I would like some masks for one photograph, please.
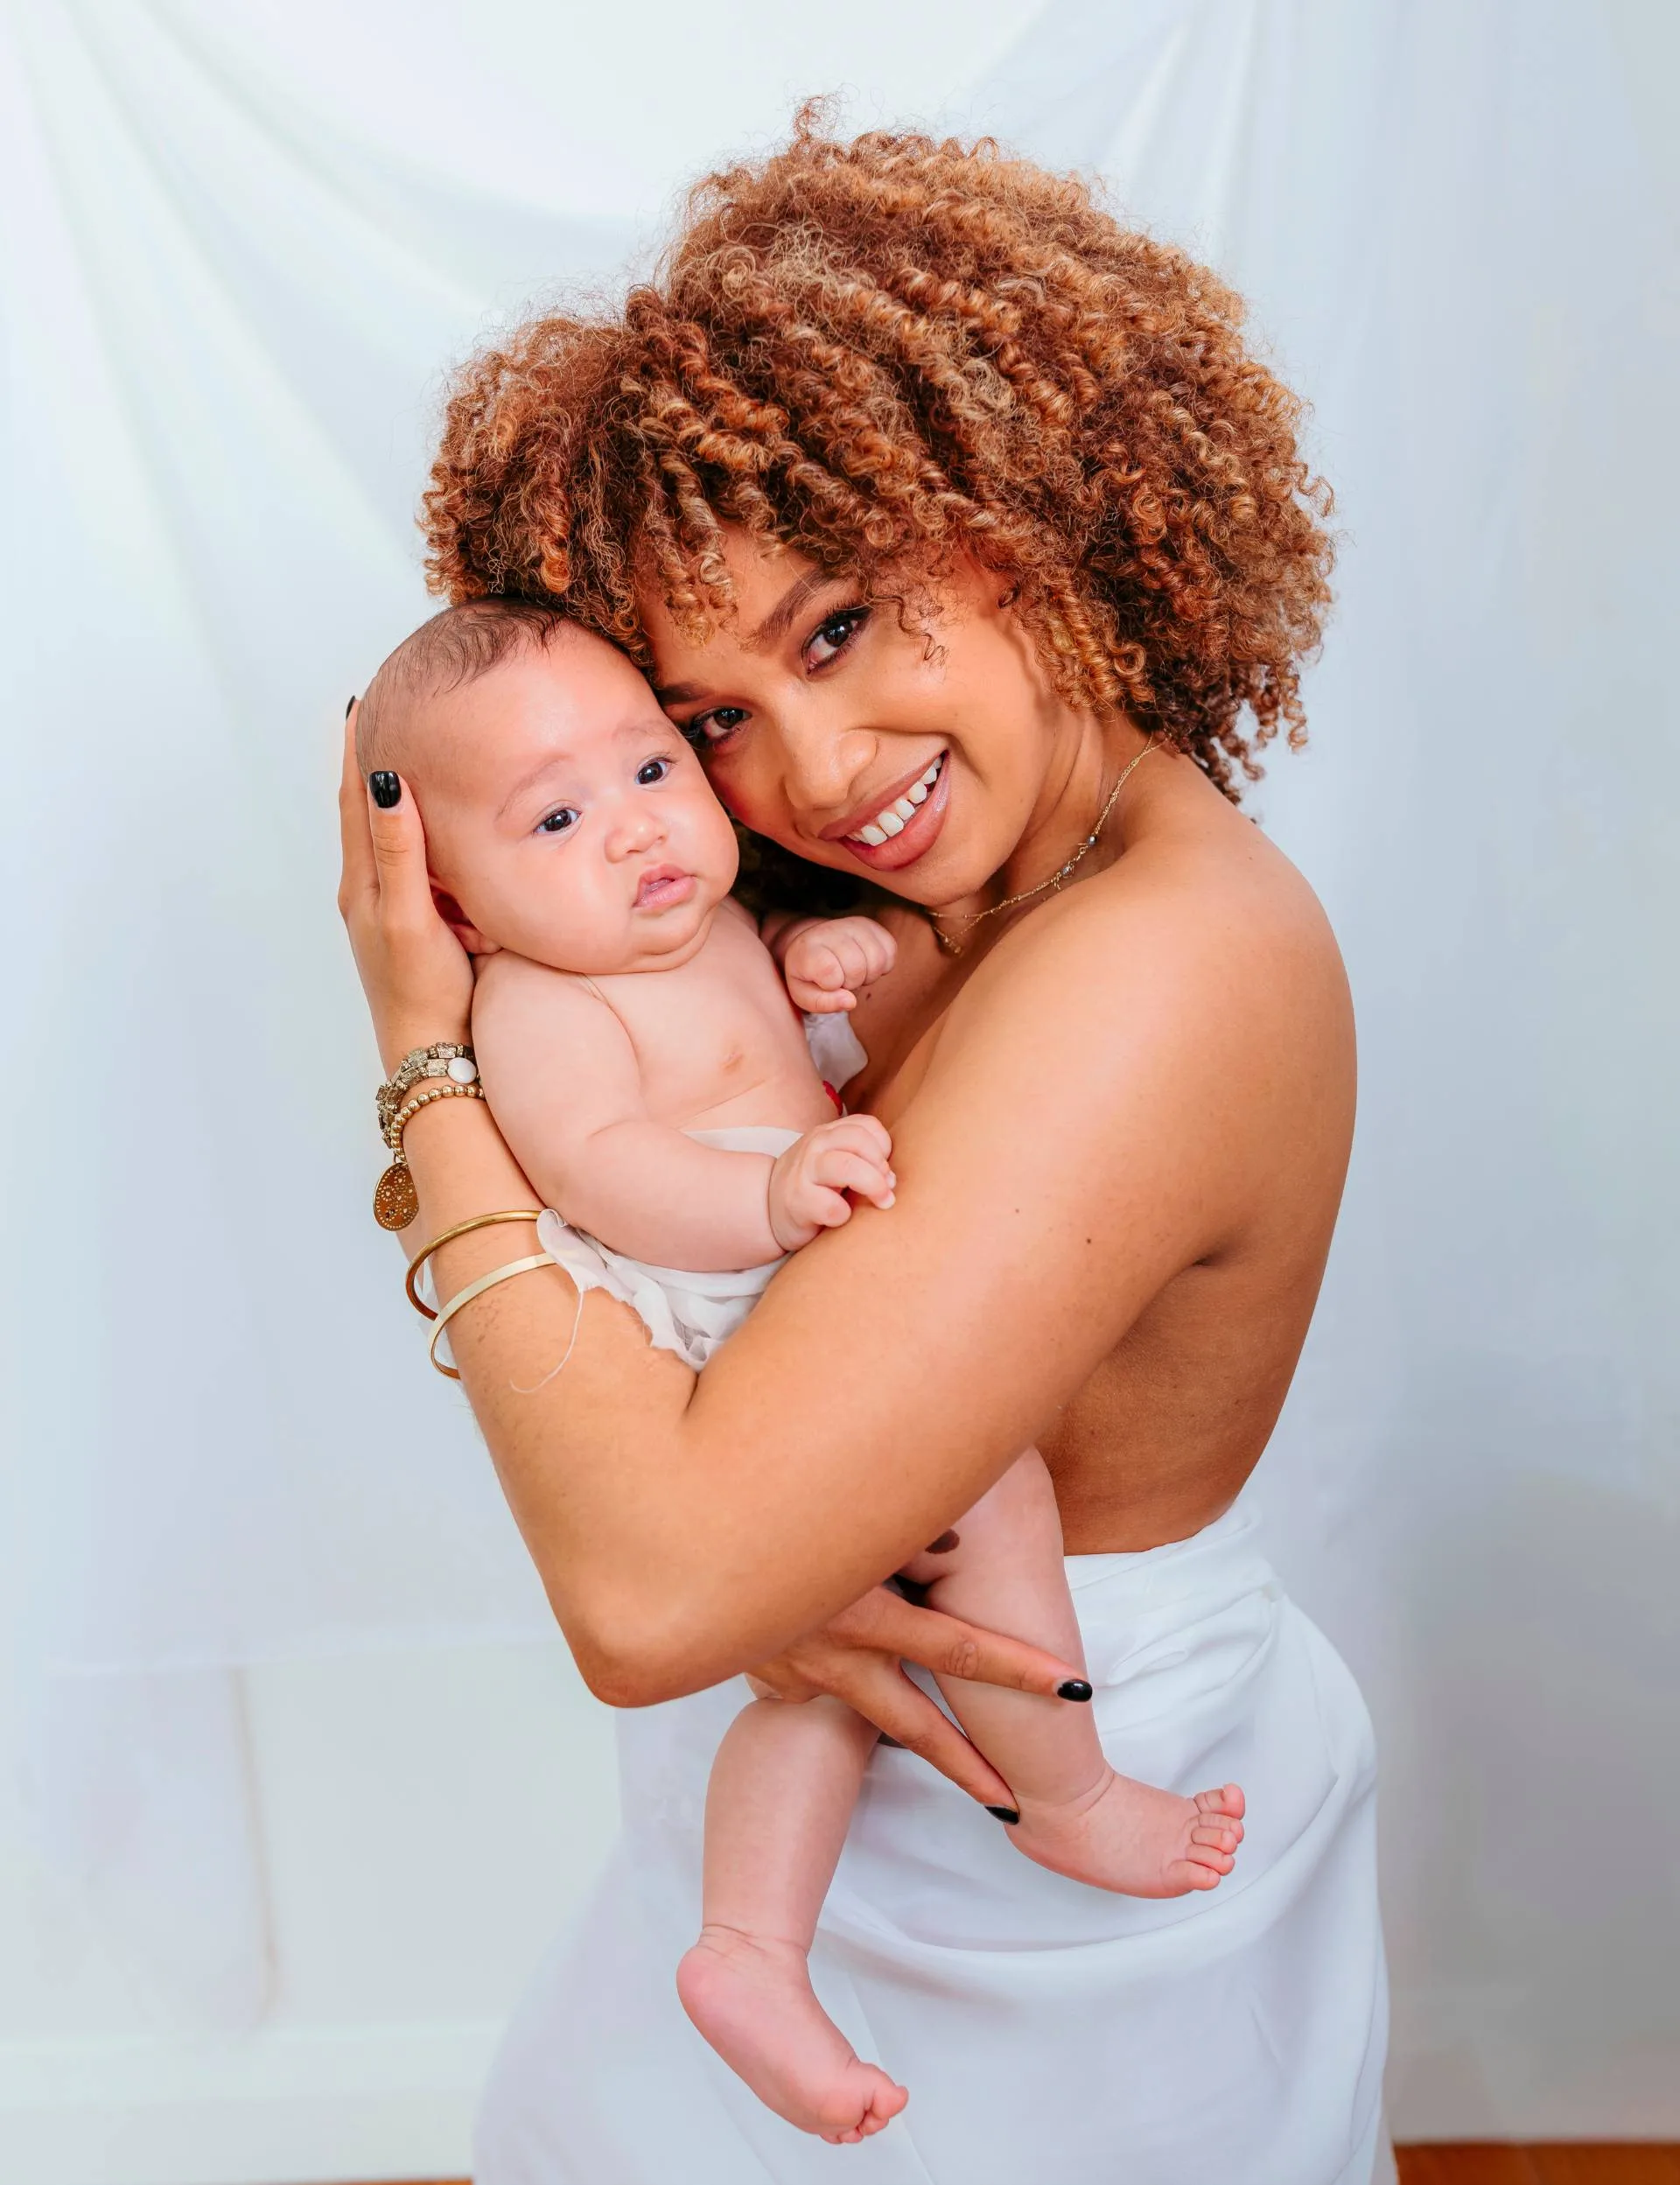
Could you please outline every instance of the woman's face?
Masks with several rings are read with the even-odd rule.
[[[795,551],[770,552],[737,531],[726,549],[738,615],[701,646],[683,640],[660,599],[641,602],[661,704],[699,749],[718,798],[746,825],[814,863],[870,877],[898,894],[934,907],[963,900],[1000,870],[1031,825],[1068,711],[1050,688],[1030,639],[1006,608],[1004,582],[965,558],[939,579],[930,613],[916,613],[904,629],[895,601],[866,599],[853,580],[830,578]]]

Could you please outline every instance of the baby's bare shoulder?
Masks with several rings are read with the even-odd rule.
[[[478,963],[472,1019],[475,1042],[551,1026],[573,1040],[606,1033],[619,1024],[614,1012],[591,980],[500,950]]]

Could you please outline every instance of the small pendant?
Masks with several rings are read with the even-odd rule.
[[[405,1163],[393,1163],[382,1173],[374,1195],[373,1208],[375,1220],[387,1231],[400,1231],[411,1224],[418,1213],[417,1195],[410,1171]]]

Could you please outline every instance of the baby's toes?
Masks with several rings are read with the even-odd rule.
[[[1241,1824],[1224,1823],[1213,1824],[1202,1823],[1192,1829],[1191,1842],[1196,1845],[1210,1847],[1224,1853],[1234,1853],[1243,1837]]]
[[[1246,1810],[1244,1796],[1239,1785],[1228,1782],[1221,1788],[1195,1794],[1194,1802],[1200,1814],[1207,1817],[1222,1817],[1233,1821],[1240,1821]]]

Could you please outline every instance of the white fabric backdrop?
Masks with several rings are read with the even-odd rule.
[[[1095,0],[855,7],[815,38],[788,11],[569,10],[431,4],[18,3],[0,16],[0,311],[6,360],[7,869],[23,921],[7,1182],[16,1655],[52,1698],[36,1766],[55,1837],[187,2006],[220,2023],[261,2013],[267,1946],[227,1664],[264,1653],[543,1629],[547,1614],[458,1404],[427,1373],[365,1200],[376,1168],[370,1050],[333,911],[330,796],[343,701],[424,607],[410,522],[445,362],[556,277],[611,279],[686,173],[774,130],[800,91],[864,78],[855,120],[944,108],[1055,164],[1099,167],[1122,207],[1228,269],[1317,417],[1313,438],[1351,533],[1306,759],[1275,762],[1256,809],[1323,892],[1348,951],[1362,1016],[1366,1081],[1356,1165],[1319,1326],[1260,1487],[1281,1563],[1367,1682],[1383,1736],[1400,2121],[1466,2104],[1490,2130],[1680,2132],[1668,1813],[1680,1791],[1674,1706],[1674,1152],[1657,1091],[1672,1082],[1673,706],[1661,632],[1672,576],[1675,168],[1662,95],[1680,53],[1662,0]]]

